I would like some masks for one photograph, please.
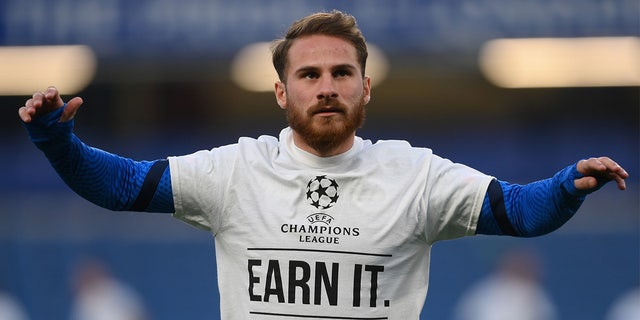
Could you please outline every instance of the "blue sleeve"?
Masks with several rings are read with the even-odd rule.
[[[476,234],[507,235],[521,237],[532,237],[546,234],[557,229],[570,219],[577,211],[583,202],[587,194],[595,190],[582,191],[575,188],[574,183],[575,179],[582,177],[575,164],[561,170],[551,178],[524,185],[510,184],[506,182],[495,180],[491,182],[485,197],[479,219]]]
[[[97,205],[111,210],[122,211],[140,211],[173,213],[174,209],[169,167],[166,159],[151,161],[135,161],[131,159],[118,156],[99,149],[88,146],[73,134],[73,120],[66,122],[59,122],[63,107],[55,111],[36,119],[32,122],[24,124],[33,142],[45,155],[53,167],[67,185],[79,195]]]

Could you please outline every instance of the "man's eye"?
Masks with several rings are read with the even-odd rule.
[[[317,73],[313,72],[309,72],[304,74],[304,78],[313,79],[319,78],[318,77]]]
[[[334,72],[334,76],[337,77],[345,77],[350,75],[351,73],[347,70],[338,70]]]

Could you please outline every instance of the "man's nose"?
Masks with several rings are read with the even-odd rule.
[[[338,96],[335,86],[334,79],[331,77],[323,77],[320,82],[319,85],[317,97],[318,100],[328,99],[335,98]]]

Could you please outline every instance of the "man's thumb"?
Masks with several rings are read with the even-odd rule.
[[[594,177],[590,176],[587,176],[574,180],[574,184],[577,190],[587,191],[595,188],[598,187],[598,180]]]
[[[59,121],[61,122],[65,122],[69,121],[74,118],[75,115],[80,106],[84,103],[83,102],[82,98],[78,97],[74,97],[74,98],[68,101]]]

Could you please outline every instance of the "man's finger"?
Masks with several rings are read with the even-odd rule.
[[[598,158],[590,158],[588,159],[582,160],[578,163],[577,168],[577,169],[581,174],[586,175],[591,175],[595,173],[602,172],[606,170],[606,165]]]
[[[607,157],[603,157],[598,159],[602,162],[601,163],[606,167],[605,172],[604,172],[609,179],[615,180],[620,190],[624,190],[626,188],[626,184],[624,180],[630,176],[623,167],[613,160]]]
[[[24,106],[18,109],[18,113],[22,121],[27,122],[27,123],[31,121],[36,111],[36,107],[34,105],[34,99],[32,98],[26,101]]]
[[[42,92],[34,92],[32,96],[32,98],[38,100],[42,100],[44,97],[44,93]]]
[[[626,188],[626,184],[625,179],[628,178],[628,174],[625,170],[620,167],[621,172],[610,172],[610,179],[616,181],[616,183],[618,187],[618,189],[623,190],[627,189]]]
[[[26,106],[18,109],[18,112],[19,116],[23,122],[27,123],[31,122],[32,118],[32,116],[29,112],[27,107]]]
[[[55,100],[58,96],[59,98],[59,93],[56,87],[55,87],[52,86],[48,87],[44,93],[44,97],[49,100]]]
[[[619,177],[615,178],[615,179],[619,189],[622,190],[626,190],[626,184],[625,180]]]

